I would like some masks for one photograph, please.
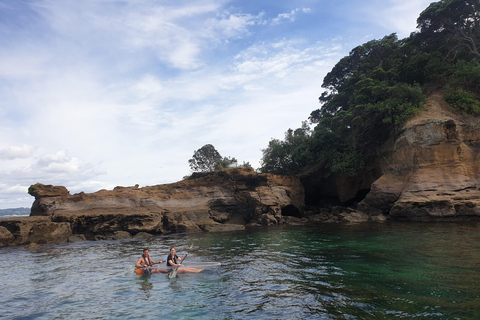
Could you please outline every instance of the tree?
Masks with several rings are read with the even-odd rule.
[[[252,165],[247,161],[246,163],[245,161],[240,165],[239,166],[239,167],[244,168],[251,168],[253,169]]]
[[[322,103],[321,108],[311,112],[310,121],[316,123],[310,143],[310,159],[317,161],[323,161],[332,172],[343,172],[352,175],[362,169],[364,162],[362,158],[373,152],[374,147],[382,144],[395,127],[400,125],[413,115],[422,105],[425,97],[416,79],[421,78],[421,74],[414,77],[404,77],[404,65],[409,62],[413,46],[406,46],[406,40],[398,40],[394,33],[379,40],[372,40],[353,49],[348,56],[343,58],[339,62],[325,78],[322,87],[327,89],[318,100]]]
[[[408,38],[399,40],[395,34],[357,46],[346,57],[342,58],[324,78],[322,86],[325,90],[319,98],[321,107],[310,114],[309,121],[314,125],[313,130],[298,129],[286,131],[284,140],[272,139],[267,148],[262,150],[263,154],[261,172],[295,174],[319,164],[334,173],[354,175],[360,172],[371,157],[377,153],[378,148],[424,105],[426,94],[441,89],[450,105],[468,113],[480,114],[480,0],[441,0],[433,3],[421,13],[417,21],[419,32],[412,33]]]
[[[235,166],[236,167],[238,163],[237,159],[228,157],[223,157],[223,158],[217,161],[215,165],[215,170],[220,170],[231,167]]]
[[[435,39],[442,37],[443,42],[449,49],[449,53],[453,53],[455,56],[463,51],[473,54],[475,57],[480,58],[480,0],[442,0],[431,4],[422,12],[417,20],[417,25],[422,34],[433,35]]]
[[[216,166],[218,162],[222,160],[222,156],[220,154],[215,148],[212,144],[207,144],[202,147],[194,152],[193,157],[189,160],[188,160],[190,167],[192,171],[198,171],[205,172],[214,171]]]
[[[316,123],[320,123],[322,118],[334,117],[338,113],[342,111],[349,111],[355,104],[354,98],[356,97],[355,91],[358,87],[357,83],[367,77],[376,78],[381,78],[378,80],[388,81],[395,77],[398,65],[398,61],[400,54],[400,49],[403,43],[397,39],[396,34],[392,34],[380,40],[372,40],[351,50],[348,56],[342,58],[326,76],[323,82],[322,87],[326,89],[319,98],[319,102],[323,105],[321,108],[312,112],[310,118],[311,122]]]
[[[285,132],[285,138],[283,141],[276,139],[272,139],[266,149],[262,149],[263,156],[262,157],[260,171],[278,174],[294,174],[299,172],[302,168],[313,160],[310,151],[310,137],[311,131],[306,121],[302,122],[302,127],[295,130],[290,129]]]

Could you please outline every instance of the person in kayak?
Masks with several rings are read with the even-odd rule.
[[[137,261],[135,265],[137,274],[150,273],[167,273],[171,272],[167,269],[163,268],[150,268],[155,264],[160,264],[164,261],[159,261],[157,262],[151,259],[149,255],[149,249],[145,248],[142,255]]]
[[[178,267],[177,273],[198,273],[203,271],[205,269],[199,269],[188,267],[183,266],[180,264],[185,258],[188,254],[188,251],[186,254],[184,258],[179,258],[176,254],[176,250],[173,246],[170,250],[170,253],[167,258],[167,266],[174,268],[174,267]]]

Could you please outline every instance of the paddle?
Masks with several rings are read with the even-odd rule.
[[[160,267],[153,267],[153,265],[158,264],[162,264],[163,262],[164,261],[160,261],[158,262],[152,263],[151,266],[145,265],[141,267],[135,267],[132,272],[135,273],[137,269],[144,270],[145,273],[150,273],[151,269],[156,269]]]
[[[169,275],[170,280],[171,279],[176,277],[179,266],[175,268],[174,269]],[[188,252],[192,249],[193,245],[193,243],[189,248],[184,258],[180,261],[180,265],[181,265],[183,261],[184,261],[188,254]]]

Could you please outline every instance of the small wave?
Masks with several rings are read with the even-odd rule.
[[[25,217],[29,217],[29,214],[13,214],[9,215],[0,215],[0,219],[9,218],[16,218]]]

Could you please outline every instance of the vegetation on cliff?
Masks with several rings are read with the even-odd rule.
[[[232,157],[222,157],[213,145],[207,144],[195,151],[191,159],[188,160],[189,166],[193,172],[209,172],[216,171],[239,166],[236,158]],[[247,162],[244,162],[240,167],[249,168],[252,166]]]
[[[280,174],[297,174],[306,167],[319,163],[332,172],[354,175],[363,169],[367,158],[400,126],[421,108],[426,97],[430,92],[442,90],[448,103],[459,111],[474,114],[480,114],[480,0],[443,0],[433,3],[421,13],[417,21],[418,31],[403,39],[398,39],[394,33],[381,39],[370,41],[353,49],[348,56],[341,59],[324,79],[322,86],[325,90],[319,98],[321,107],[311,113],[309,120],[304,122],[300,128],[286,131],[284,140],[273,139],[263,151],[261,171]]]

